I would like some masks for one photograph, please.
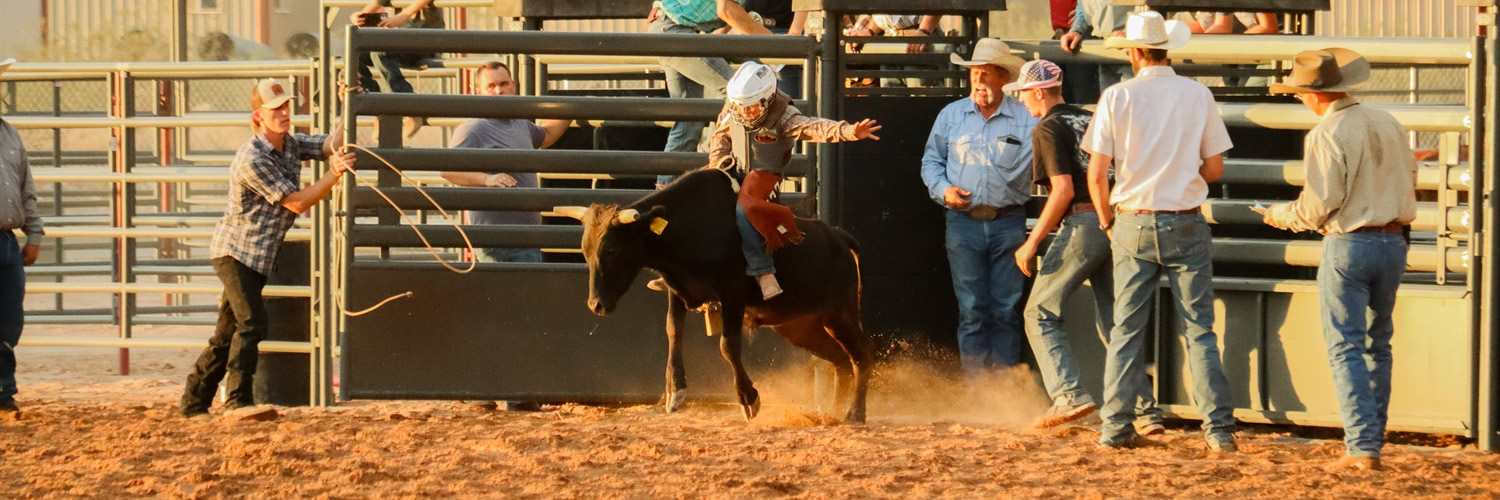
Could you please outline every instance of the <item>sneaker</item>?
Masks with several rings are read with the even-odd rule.
[[[1059,398],[1049,410],[1032,425],[1036,429],[1045,429],[1059,426],[1082,419],[1094,413],[1097,408],[1097,404],[1090,402],[1079,404],[1072,404],[1071,398]]]
[[[1229,440],[1227,441],[1209,441],[1209,446],[1211,451],[1221,453],[1237,453],[1238,449],[1235,440]]]
[[[1166,429],[1164,425],[1160,422],[1139,422],[1134,425],[1137,433],[1143,436],[1151,436],[1164,434]]]
[[[206,422],[212,420],[212,415],[205,411],[188,414],[184,414],[184,418],[187,420],[197,422]]]
[[[1117,443],[1108,444],[1101,442],[1097,444],[1097,449],[1102,450],[1127,449],[1135,449],[1150,446],[1154,443],[1150,440],[1138,434]]]
[[[783,292],[774,274],[758,275],[757,280],[763,295],[763,300],[768,300],[779,295]]]
[[[1095,411],[1074,422],[1073,425],[1095,428],[1097,430],[1103,423],[1102,419],[1099,412]]]
[[[18,406],[13,399],[0,402],[0,420],[20,420],[22,413]]]

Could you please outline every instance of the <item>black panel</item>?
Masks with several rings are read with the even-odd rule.
[[[916,350],[908,354],[932,358],[948,358],[956,346],[957,311],[944,246],[944,210],[929,199],[920,175],[921,156],[936,115],[954,99],[950,98],[907,97],[846,98],[842,120],[873,118],[885,127],[878,134],[882,140],[846,144],[838,148],[838,224],[856,237],[862,248],[861,267],[864,274],[864,325],[881,347],[880,353]]]
[[[300,406],[309,404],[310,357],[305,353],[266,353],[259,353],[252,389],[256,403],[286,406]],[[311,309],[307,298],[289,297],[265,297],[268,322],[266,340],[308,342]],[[268,277],[268,285],[309,286],[309,266],[311,250],[309,242],[285,242],[278,252],[275,266]]]
[[[664,331],[665,295],[645,289],[645,272],[611,315],[599,318],[585,309],[587,276],[582,266],[552,265],[512,265],[478,270],[466,275],[422,269],[350,269],[351,299],[346,309],[364,308],[394,294],[412,290],[414,297],[397,301],[367,315],[349,318],[343,351],[342,397],[354,399],[483,399],[647,403],[657,401],[663,389],[667,347]],[[702,315],[690,315],[684,350],[690,398],[728,400],[733,391],[729,368],[718,352],[718,338],[704,335]],[[745,360],[753,376],[805,361],[805,354],[787,347],[778,336],[767,331],[746,341]]]

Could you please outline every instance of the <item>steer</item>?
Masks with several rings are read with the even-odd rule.
[[[741,362],[741,340],[744,329],[768,326],[791,343],[835,364],[838,374],[838,405],[850,404],[844,422],[864,423],[868,374],[873,357],[873,343],[862,328],[860,311],[861,289],[857,245],[851,235],[817,220],[798,219],[798,226],[805,234],[805,242],[778,250],[773,257],[785,293],[763,301],[758,285],[747,275],[735,219],[736,194],[733,179],[720,169],[707,169],[691,172],[677,181],[623,209],[616,205],[592,205],[588,207],[556,207],[554,211],[583,221],[584,233],[581,247],[589,269],[589,309],[600,316],[610,313],[644,267],[660,272],[668,286],[667,334],[669,342],[665,402],[667,411],[675,411],[686,385],[679,339],[689,309],[716,308],[722,322],[721,353],[733,369],[738,399],[747,422],[759,412],[760,397]]]

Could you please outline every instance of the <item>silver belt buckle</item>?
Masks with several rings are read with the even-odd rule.
[[[976,205],[967,213],[974,219],[982,221],[990,221],[995,219],[998,214],[998,208],[986,205]]]

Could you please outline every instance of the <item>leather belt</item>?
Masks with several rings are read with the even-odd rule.
[[[1129,209],[1117,207],[1116,213],[1129,214],[1156,215],[1165,215],[1169,214],[1176,215],[1180,215],[1197,214],[1201,213],[1201,208],[1195,208],[1180,210],[1145,210]]]
[[[1081,213],[1091,212],[1095,212],[1094,206],[1090,203],[1079,203],[1077,204],[1073,204],[1063,216],[1066,217]]]
[[[990,221],[1005,215],[1021,206],[1019,205],[1013,205],[1005,207],[996,207],[985,205],[974,205],[970,210],[965,213],[973,219],[981,221]]]
[[[774,27],[778,24],[774,18],[766,17],[755,11],[747,11],[748,14],[754,22],[761,24],[767,27]]]
[[[1404,225],[1398,222],[1392,222],[1378,226],[1367,226],[1361,227],[1350,232],[1363,232],[1386,233],[1400,233],[1403,231]]]

